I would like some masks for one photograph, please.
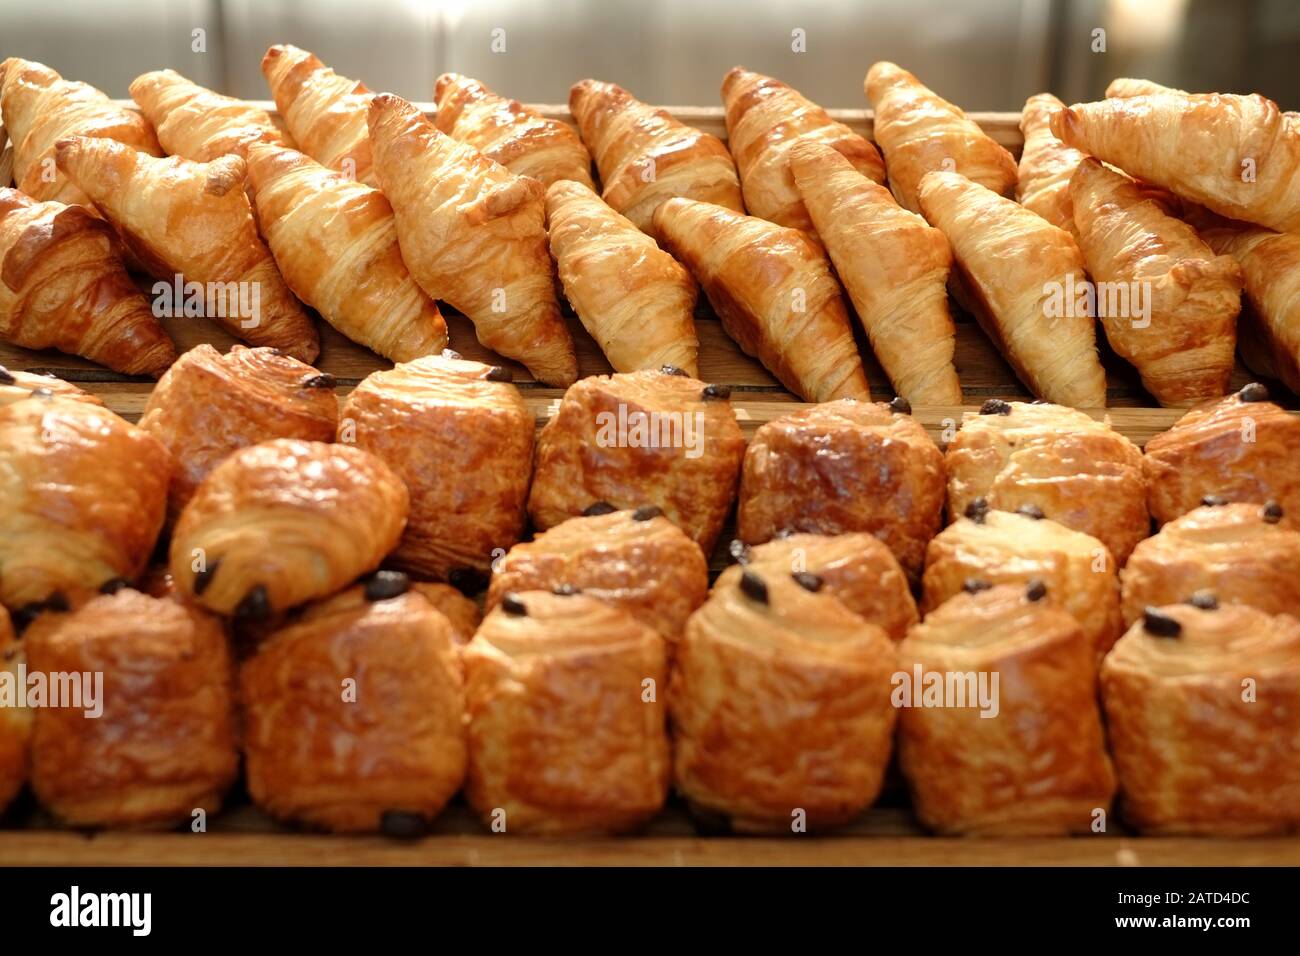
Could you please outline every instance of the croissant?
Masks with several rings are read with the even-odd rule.
[[[416,280],[432,298],[444,300],[472,319],[480,343],[504,355],[521,361],[536,378],[550,385],[567,386],[577,380],[577,365],[572,341],[558,309],[545,226],[544,189],[536,179],[516,176],[472,148],[440,132],[410,103],[388,93],[373,97],[368,116],[377,172],[385,194],[393,206],[401,254]]]
[[[779,80],[737,66],[726,74],[722,86],[729,148],[739,170],[745,207],[754,215],[786,227],[810,230],[814,225],[792,175],[792,147],[804,143],[819,144],[843,157],[848,166],[879,185],[885,181],[885,165],[875,146],[843,124],[831,119],[828,113]]]
[[[447,343],[447,326],[437,306],[412,278],[400,254],[392,206],[379,190],[351,180],[292,149],[265,143],[247,145],[245,153],[260,228],[284,279],[293,292],[345,336],[398,363],[441,352]]]
[[[603,184],[603,199],[648,234],[655,235],[652,216],[662,202],[676,196],[717,204],[738,212],[745,211],[737,171],[725,145],[717,138],[681,123],[664,109],[648,106],[617,85],[585,78],[571,87],[569,105],[583,139],[594,155]]]
[[[566,179],[595,189],[591,174],[591,156],[574,130],[564,122],[547,118],[519,102],[497,95],[477,80],[455,73],[444,73],[435,83],[436,125],[440,131],[468,144],[517,175],[530,176],[548,186]]]
[[[116,106],[105,94],[88,84],[64,80],[57,72],[39,63],[12,57],[0,64],[0,112],[13,146],[13,177],[18,188],[35,200],[55,200],[68,204],[90,204],[86,196],[55,165],[55,146],[58,140],[69,135],[110,138],[157,157],[163,152],[147,120],[135,112]]]
[[[789,167],[808,212],[865,329],[875,353],[898,394],[913,404],[958,405],[962,403],[960,384],[953,363],[955,332],[945,289],[953,256],[945,236],[917,215],[899,207],[888,190],[863,175],[835,149],[818,142],[798,142],[789,151]]]
[[[13,174],[14,152],[13,147],[8,141],[8,135],[2,123],[0,123],[0,188],[7,188],[13,185]]]
[[[273,45],[265,54],[261,66],[280,115],[298,149],[325,166],[342,172],[346,178],[377,187],[367,126],[367,111],[372,94],[362,83],[337,75],[312,53],[290,45]]]
[[[222,95],[192,82],[173,70],[165,69],[142,74],[130,84],[130,95],[156,131],[160,143],[167,153],[205,164],[229,153],[239,153],[244,144],[257,141],[287,146],[293,145],[266,111],[234,98]]]
[[[1052,113],[1065,107],[1064,103],[1050,93],[1040,93],[1029,98],[1023,108],[1019,125],[1024,137],[1024,146],[1019,163],[1016,196],[1018,202],[1059,228],[1075,235],[1075,227],[1068,189],[1071,176],[1086,154],[1065,144],[1054,135],[1049,124]]]
[[[1172,93],[1182,95],[1190,95],[1187,91],[1162,85],[1149,80],[1137,78],[1115,78],[1107,87],[1104,94],[1105,98],[1125,98],[1146,95]]]
[[[16,706],[0,706],[0,818],[22,788],[28,776],[28,755],[33,712],[28,708]],[[25,654],[23,646],[16,637],[7,610],[0,604],[0,679],[18,684],[21,668],[25,667]]]
[[[669,252],[688,267],[702,285],[726,332],[749,354],[757,357],[788,389],[808,401],[819,402],[842,398],[869,399],[869,391],[841,293],[822,249],[805,234],[712,204],[676,197],[662,204],[654,215],[655,228]]]
[[[112,228],[81,206],[68,206],[56,201],[37,202],[15,189],[0,188],[0,339],[28,349],[53,348],[94,361],[128,375],[159,375],[176,359],[176,348],[125,270]]]
[[[865,77],[865,92],[874,109],[874,138],[884,152],[890,186],[900,205],[913,212],[920,212],[919,195],[921,181],[928,172],[939,170],[958,173],[998,194],[1009,197],[1017,182],[1016,161],[1009,152],[989,137],[957,107],[936,95],[912,74],[891,62],[876,62]]]
[[[1074,308],[1073,294],[1087,282],[1083,257],[1070,235],[1026,209],[955,172],[929,172],[921,183],[919,199],[926,218],[944,232],[952,247],[962,288],[974,309],[977,320],[1021,378],[1036,395],[1054,403],[1078,407],[1105,407],[1106,378],[1097,354],[1092,314]]]
[[[173,296],[173,315],[182,307],[175,299],[191,297],[190,282],[201,285],[205,313],[235,336],[255,345],[280,348],[302,361],[311,363],[320,352],[316,329],[284,283],[270,253],[259,236],[249,201],[244,189],[245,161],[237,156],[225,156],[205,165],[177,157],[157,159],[112,140],[69,137],[58,142],[58,166],[86,193],[124,239],[129,249],[164,286],[186,282],[181,295]]]

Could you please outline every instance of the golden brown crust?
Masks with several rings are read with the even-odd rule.
[[[808,591],[787,573],[731,567],[722,574],[705,604],[690,618],[673,673],[670,702],[675,744],[674,777],[676,788],[694,807],[728,816],[737,831],[789,832],[801,823],[814,830],[846,823],[863,810],[879,793],[890,752],[896,712],[889,699],[896,650],[883,631],[848,610],[829,593]]]
[[[1024,137],[1024,147],[1019,161],[1016,200],[1055,226],[1077,236],[1069,192],[1069,181],[1086,154],[1065,144],[1053,134],[1050,125],[1051,115],[1066,105],[1051,93],[1041,93],[1030,97],[1023,107],[1019,125]]]
[[[945,465],[948,478],[948,513],[951,521],[962,515],[973,499],[983,497],[990,508],[1007,511],[1036,507],[1048,518],[1099,539],[1109,549],[1118,564],[1123,565],[1135,546],[1151,532],[1141,450],[1105,420],[1099,421],[1082,412],[1055,404],[1001,403],[987,414],[965,413],[963,425],[945,451]]]
[[[263,142],[292,147],[292,141],[276,124],[267,112],[235,98],[225,96],[194,83],[173,70],[163,69],[142,74],[130,83],[130,95],[146,118],[156,130],[159,142],[167,153],[205,164],[226,154],[239,154],[248,142]]]
[[[101,715],[90,720],[84,708],[35,708],[32,741],[32,787],[41,804],[69,825],[137,827],[189,823],[200,808],[209,816],[218,812],[224,792],[237,776],[238,766],[232,668],[223,626],[217,619],[174,602],[126,589],[97,597],[72,614],[44,616],[25,635],[29,670],[53,674],[102,675]]]
[[[1150,624],[1140,620],[1123,636],[1102,664],[1101,686],[1111,745],[1118,771],[1125,819],[1144,833],[1240,836],[1295,830],[1300,821],[1300,622],[1288,615],[1272,616],[1244,604],[1225,604],[1212,611],[1184,605],[1159,607],[1153,634]]]
[[[914,809],[923,824],[938,833],[987,836],[1087,834],[1099,820],[1103,827],[1117,783],[1107,752],[1096,694],[1096,662],[1074,619],[1054,603],[1050,587],[1037,601],[1025,587],[1001,586],[970,595],[960,593],[928,615],[899,647],[900,673],[909,683],[896,684],[896,692],[906,704],[899,717],[899,758],[912,793]],[[936,677],[946,686],[935,705],[926,699]],[[965,695],[964,704],[948,695],[948,687]],[[961,687],[949,682],[949,674],[963,680]],[[977,698],[981,680],[987,694],[982,700]]]
[[[891,411],[887,405],[844,400],[806,408],[763,425],[755,434],[745,455],[737,520],[737,535],[748,544],[766,542],[784,530],[831,534],[859,531],[872,533],[888,546],[913,581],[920,575],[926,545],[942,525],[944,493],[943,457],[922,426],[909,415]]]
[[[535,474],[527,508],[536,528],[546,530],[602,501],[623,509],[655,504],[708,554],[712,549],[735,497],[745,442],[723,386],[711,386],[687,376],[665,372],[645,371],[586,378],[571,387],[538,437]]]
[[[104,403],[99,397],[53,375],[8,369],[0,365],[0,407],[33,397],[40,397],[47,393],[62,398],[66,398],[102,407]]]
[[[667,681],[664,642],[658,633],[622,610],[585,595],[557,596],[543,591],[524,591],[488,615],[464,653],[469,751],[466,799],[488,826],[510,833],[622,832],[635,829],[659,812],[667,792],[671,765],[663,702]]]
[[[409,498],[400,478],[375,456],[346,445],[279,439],[237,450],[214,468],[198,487],[176,523],[170,546],[170,567],[181,597],[218,613],[256,620],[335,592],[374,568],[398,544],[406,518]]]
[[[786,387],[808,401],[828,401],[838,398],[870,398],[841,291],[822,248],[804,233],[718,206],[683,198],[671,198],[658,207],[654,215],[655,230],[669,252],[688,267],[704,289],[726,332],[749,354],[757,357]]]
[[[29,708],[16,706],[17,701],[0,706],[0,817],[23,787],[28,777],[29,755],[29,743],[31,731],[32,712]],[[17,686],[20,667],[25,666],[26,658],[23,644],[16,638],[7,609],[0,604],[0,675]]]
[[[255,802],[273,816],[339,832],[366,832],[433,819],[456,793],[465,774],[464,687],[450,622],[414,590],[388,599],[368,601],[360,587],[308,607],[297,622],[274,633],[240,669],[240,692],[246,716],[245,749],[249,790]]]
[[[482,612],[476,602],[451,585],[435,582],[411,582],[410,589],[420,594],[438,611],[446,617],[451,626],[451,637],[457,648],[463,648],[472,638],[482,619]]]

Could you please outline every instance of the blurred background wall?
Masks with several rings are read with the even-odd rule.
[[[1295,0],[818,0],[457,0],[0,0],[0,54],[41,60],[63,73],[123,98],[132,77],[151,68],[171,67],[208,86],[249,99],[268,96],[258,65],[267,45],[286,41],[312,50],[339,72],[412,99],[428,100],[435,75],[448,69],[474,75],[500,91],[530,102],[564,102],[571,82],[587,75],[619,82],[647,101],[669,104],[716,105],[721,76],[736,63],[778,76],[828,107],[863,107],[862,78],[869,64],[884,57],[903,64],[943,95],[972,110],[1018,110],[1027,96],[1047,88],[1068,101],[1096,98],[1115,75],[1141,76],[1192,90],[1259,91],[1290,109],[1300,109],[1300,3]],[[1104,51],[1095,51],[1099,29],[1104,31]],[[195,31],[201,31],[203,50],[195,51]],[[802,35],[804,52],[791,49]]]

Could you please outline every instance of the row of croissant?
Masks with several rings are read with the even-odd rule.
[[[0,597],[22,639],[0,638],[0,704],[11,674],[104,675],[99,717],[73,706],[0,707],[0,806],[29,779],[37,799],[63,821],[88,826],[164,824],[216,809],[242,758],[253,800],[277,818],[343,831],[418,832],[461,787],[487,825],[512,832],[625,831],[652,817],[673,784],[694,807],[743,829],[781,830],[842,824],[876,799],[895,742],[920,820],[937,832],[1089,832],[1103,827],[1117,788],[1131,824],[1155,832],[1262,832],[1300,825],[1300,529],[1300,423],[1257,385],[1189,413],[1142,451],[1105,423],[1065,406],[990,400],[939,450],[900,397],[886,405],[841,398],[764,423],[747,445],[726,391],[673,367],[587,378],[570,387],[541,433],[506,370],[442,353],[373,373],[339,404],[331,377],[275,349],[201,346],[183,355],[160,380],[137,427],[59,379],[0,370]],[[735,506],[734,566],[709,589],[706,559]],[[487,587],[485,619],[465,597]]]
[[[122,279],[94,217],[59,203],[81,203],[112,223],[134,263],[165,279],[259,284],[261,313],[254,327],[241,316],[219,315],[239,338],[313,360],[319,343],[299,298],[351,338],[398,362],[436,352],[447,342],[438,300],[471,317],[481,343],[524,364],[543,383],[568,386],[578,376],[573,344],[558,309],[553,278],[617,372],[673,365],[695,372],[698,347],[692,315],[699,281],[731,336],[804,400],[869,397],[843,289],[897,393],[917,404],[961,404],[947,289],[975,315],[1035,395],[1075,407],[1104,407],[1106,379],[1097,355],[1096,317],[1114,351],[1136,367],[1147,390],[1164,405],[1189,406],[1225,393],[1233,365],[1243,288],[1242,355],[1256,371],[1300,388],[1300,307],[1292,281],[1300,250],[1300,136],[1290,116],[1262,97],[1190,94],[1135,81],[1116,81],[1105,101],[1068,108],[1046,93],[1030,99],[1021,118],[1026,145],[1020,163],[960,111],[894,64],[876,63],[866,77],[877,147],[779,81],[737,67],[724,78],[728,145],[606,83],[583,79],[572,88],[570,107],[581,134],[454,73],[438,80],[436,126],[405,101],[337,75],[307,51],[275,45],[262,62],[281,120],[163,70],[142,75],[130,87],[143,117],[30,61],[6,60],[0,96],[20,193],[0,193],[0,251],[7,265],[0,295],[0,336],[23,346],[64,348],[126,372],[158,374],[175,357],[165,333]],[[88,310],[86,289],[114,289]],[[592,189],[592,156],[603,180],[599,197]]]

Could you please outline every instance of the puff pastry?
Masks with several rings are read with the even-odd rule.
[[[1036,579],[1046,586],[1055,603],[1074,616],[1097,661],[1113,645],[1121,631],[1120,592],[1116,563],[1106,546],[1096,538],[1053,521],[1019,513],[990,510],[982,499],[973,499],[966,514],[942,531],[928,545],[923,583],[922,615],[926,615],[963,590],[971,580],[991,583],[1025,585]]]
[[[722,89],[729,148],[739,170],[745,207],[754,215],[786,227],[809,230],[815,226],[791,174],[792,146],[805,142],[823,145],[841,155],[852,169],[876,183],[885,183],[885,166],[876,146],[841,123],[833,120],[826,111],[780,80],[735,66],[723,79]]]
[[[205,342],[182,355],[151,392],[138,426],[168,448],[173,464],[168,498],[169,518],[173,523],[200,483],[214,467],[238,449],[276,438],[297,438],[307,441],[333,441],[338,425],[338,401],[333,390],[334,378],[273,349],[234,346],[226,356]]]
[[[1019,125],[1024,137],[1024,147],[1019,161],[1016,200],[1055,226],[1077,236],[1069,194],[1069,181],[1086,154],[1063,143],[1050,129],[1051,114],[1066,107],[1064,103],[1050,93],[1040,93],[1029,98],[1023,107]]]
[[[668,687],[664,643],[659,633],[627,612],[584,594],[556,595],[541,590],[505,594],[499,607],[490,612],[464,652],[469,753],[466,799],[487,825],[506,833],[624,832],[635,829],[657,813],[665,800],[670,774],[670,758],[663,699]]]
[[[383,831],[396,836],[418,835],[458,791],[466,769],[463,678],[449,621],[399,575],[385,575],[306,608],[298,621],[274,633],[240,669],[240,694],[245,716],[245,753],[249,791],[254,801],[274,817],[337,832]]]
[[[898,394],[914,404],[961,405],[961,388],[953,363],[955,333],[946,288],[953,254],[944,235],[919,216],[899,207],[888,190],[866,178],[833,148],[817,142],[798,142],[789,152],[789,167],[801,196],[871,342],[871,346]]]
[[[806,408],[762,425],[755,434],[745,455],[737,518],[737,536],[749,545],[764,542],[784,531],[835,534],[858,531],[869,532],[887,545],[911,580],[919,577],[927,543],[942,525],[945,480],[942,454],[916,419],[889,406],[844,400]]]
[[[287,146],[294,145],[266,111],[234,98],[222,95],[196,84],[173,70],[164,69],[141,74],[129,86],[130,95],[157,133],[158,141],[168,154],[177,155],[196,162],[207,163],[229,153],[239,154],[244,145],[251,142],[264,142]]]
[[[1269,401],[1266,387],[1254,382],[1220,401],[1189,411],[1169,430],[1151,439],[1146,445],[1143,463],[1148,482],[1148,510],[1160,525],[1198,507],[1207,494],[1228,501],[1261,502],[1276,501],[1291,515],[1300,514],[1300,463],[1294,451],[1300,444],[1300,419]]]
[[[238,450],[214,468],[196,490],[177,521],[170,544],[170,569],[181,596],[212,611],[256,621],[313,599],[333,594],[366,572],[373,570],[400,540],[409,500],[401,479],[376,457],[351,446],[278,438]]]
[[[294,150],[258,142],[244,148],[260,229],[289,288],[343,335],[398,363],[441,351],[447,345],[447,326],[438,308],[413,279],[400,254],[393,210],[381,191],[349,179]]]
[[[928,172],[939,170],[959,174],[999,195],[1011,196],[1017,181],[1016,161],[1010,153],[989,137],[963,111],[921,84],[913,74],[890,62],[876,62],[868,71],[863,88],[874,110],[874,138],[884,152],[890,186],[900,205],[913,212],[920,212],[919,193],[921,181]]]
[[[755,356],[789,389],[807,401],[819,402],[842,398],[870,398],[839,285],[820,246],[799,230],[789,229],[715,205],[677,197],[663,203],[654,214],[655,229],[670,253],[685,264],[699,281],[728,333],[746,353]]]
[[[544,189],[536,179],[516,176],[472,148],[441,133],[411,104],[388,93],[373,97],[369,113],[369,129],[382,190],[393,205],[401,254],[416,280],[432,298],[444,300],[472,319],[480,343],[504,355],[521,361],[535,377],[549,385],[567,386],[577,379],[577,366],[572,341],[557,304],[545,226]]]
[[[28,349],[54,349],[88,358],[123,374],[159,376],[176,358],[175,347],[125,270],[111,226],[81,206],[33,200],[15,189],[0,188],[0,339]]]
[[[30,628],[25,638],[30,671],[96,676],[95,707],[35,707],[31,747],[31,785],[41,805],[72,826],[145,827],[190,824],[200,808],[210,817],[219,810],[225,790],[236,780],[238,764],[232,666],[223,627],[217,619],[167,599],[157,599],[127,588],[95,598],[70,615],[45,616]],[[87,719],[87,710],[103,708],[97,719]],[[90,703],[85,684],[80,704]]]
[[[547,187],[556,182],[567,180],[595,189],[591,174],[591,156],[575,131],[564,122],[547,118],[519,102],[498,95],[476,80],[456,73],[444,73],[435,83],[436,125],[440,131],[468,144],[517,175],[534,177]]]
[[[603,185],[603,200],[642,230],[657,237],[651,217],[662,202],[676,196],[716,204],[740,213],[744,211],[740,182],[732,158],[720,139],[678,122],[667,110],[646,105],[615,84],[585,79],[572,86],[568,104],[584,141],[595,158]]]
[[[1244,604],[1224,604],[1204,609],[1183,604],[1152,609],[1123,636],[1101,666],[1101,686],[1110,741],[1118,771],[1124,816],[1129,823],[1146,833],[1242,836],[1293,830],[1300,824],[1300,622],[1288,615],[1272,616]]]
[[[1117,781],[1107,752],[1096,692],[1096,664],[1076,620],[1054,603],[1051,586],[1037,582],[1026,587],[1001,586],[955,596],[926,616],[899,647],[900,672],[912,681],[898,689],[906,705],[899,716],[899,760],[912,794],[914,811],[926,827],[941,834],[989,836],[1059,835],[1090,832],[1100,812],[1109,813]],[[935,676],[946,686],[935,707],[925,700]]]
[[[0,710],[0,817],[25,784],[28,773],[32,710],[7,702]],[[23,645],[16,637],[7,610],[0,604],[0,674],[5,674],[8,681],[17,682],[21,667],[25,666],[26,657]]]
[[[952,246],[962,298],[1021,379],[1035,394],[1052,402],[1075,407],[1105,407],[1105,375],[1097,355],[1093,316],[1070,308],[1069,290],[1082,289],[1087,280],[1084,259],[1071,236],[1032,212],[957,173],[935,172],[926,175],[919,190],[920,205],[928,221],[943,231]]]
[[[1064,406],[990,400],[978,414],[966,413],[960,430],[946,448],[945,464],[948,481],[948,515],[953,520],[962,515],[973,499],[983,498],[989,508],[1007,511],[1028,510],[1101,540],[1121,566],[1150,529],[1141,450],[1108,423]]]
[[[588,188],[575,182],[557,181],[547,188],[546,203],[550,248],[566,296],[587,331],[592,335],[615,371],[626,372],[672,365],[696,377],[698,344],[693,317],[698,289],[689,272],[650,238]]]
[[[532,469],[535,423],[520,395],[500,368],[448,356],[430,356],[369,375],[344,401],[339,438],[383,460],[405,484],[410,496],[410,511],[401,543],[392,558],[395,565],[423,576],[442,580],[485,579],[494,559],[504,554],[523,532],[528,487]]]
[[[731,567],[720,576],[709,599],[689,620],[673,673],[669,699],[674,736],[674,785],[694,809],[726,817],[735,831],[786,832],[821,829],[848,822],[874,801],[880,791],[891,750],[896,711],[890,701],[891,676],[896,666],[895,648],[884,631],[851,612],[808,574],[797,581],[789,572],[773,568]]]
[[[137,576],[143,569],[163,523],[171,461],[166,448],[150,435],[95,403],[49,394],[0,405],[0,523],[0,602],[27,619],[44,609],[76,606],[107,583]]]
[[[116,106],[105,94],[88,84],[65,80],[57,72],[37,62],[11,57],[0,63],[0,112],[13,148],[13,175],[16,186],[34,200],[90,205],[87,196],[55,166],[55,142],[68,135],[109,138],[157,157],[163,153],[148,120],[136,113]]]
[[[568,389],[557,410],[538,436],[534,477],[527,508],[535,528],[545,530],[598,504],[630,509],[653,504],[697,543],[705,554],[710,553],[734,500],[745,444],[725,386],[707,385],[674,369],[588,377]]]
[[[102,407],[104,403],[100,398],[52,375],[8,369],[0,365],[0,408],[25,399],[52,396],[71,399]]]

